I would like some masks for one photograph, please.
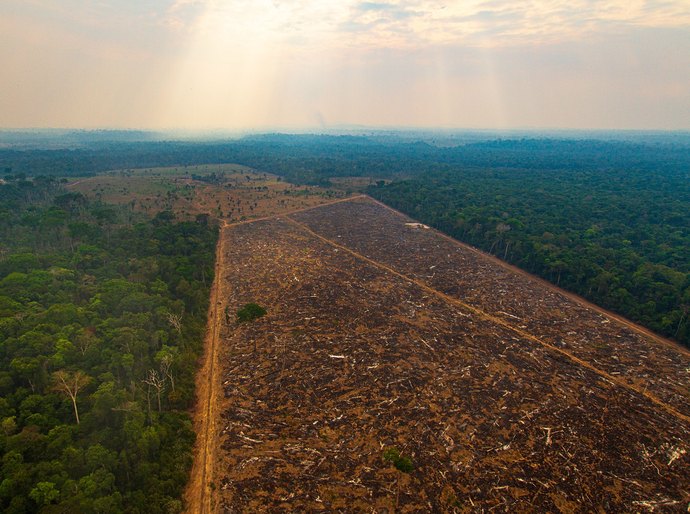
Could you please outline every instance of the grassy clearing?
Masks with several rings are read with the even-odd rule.
[[[111,203],[129,205],[132,211],[152,215],[165,210],[172,210],[180,219],[193,219],[201,214],[233,222],[275,215],[320,204],[327,201],[348,196],[345,190],[327,189],[311,186],[298,186],[284,182],[279,176],[258,172],[244,166],[233,164],[210,165],[115,170],[103,175],[75,180],[68,185],[71,190],[80,192],[88,197]]]

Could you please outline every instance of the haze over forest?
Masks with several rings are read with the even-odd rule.
[[[528,4],[501,0],[442,1],[438,0],[345,1],[209,0],[102,1],[70,0],[4,0],[0,5],[0,55],[4,77],[0,84],[0,126],[7,128],[30,127],[186,129],[320,129],[342,125],[491,128],[538,127],[618,129],[689,129],[690,125],[690,12],[687,1],[542,0]]]

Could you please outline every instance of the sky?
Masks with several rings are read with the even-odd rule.
[[[494,129],[529,128],[690,130],[690,0],[461,0],[395,0],[385,1],[319,0],[1,0],[0,11],[0,128],[120,128],[204,130],[319,129],[343,126]]]

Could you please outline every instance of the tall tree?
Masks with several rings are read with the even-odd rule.
[[[146,378],[142,381],[149,386],[154,388],[156,392],[157,397],[158,411],[161,412],[161,397],[162,393],[165,388],[165,376],[160,374],[154,369],[150,369],[148,372]]]
[[[76,423],[80,424],[77,402],[78,393],[91,381],[91,377],[79,370],[72,372],[60,370],[53,373],[53,380],[54,382],[53,389],[67,396],[71,399],[73,405]]]

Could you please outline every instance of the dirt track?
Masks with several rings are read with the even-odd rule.
[[[226,267],[225,258],[225,245],[227,224],[223,223],[220,227],[216,256],[214,280],[211,291],[211,298],[207,324],[207,333],[202,364],[197,376],[196,386],[197,402],[194,418],[197,439],[195,444],[194,461],[190,479],[184,495],[188,513],[207,513],[214,512],[212,481],[216,450],[217,432],[218,374],[217,362],[220,343],[219,336],[222,319],[222,309],[225,285],[222,279],[222,270]]]
[[[361,198],[226,228],[222,233],[210,323],[214,333],[207,358],[199,389],[210,399],[202,428],[205,464],[189,499],[191,512],[310,511],[489,511],[675,511],[688,505],[690,484],[687,455],[689,435],[688,353],[561,291],[432,231],[406,227],[409,219],[368,199]],[[269,316],[250,326],[225,327],[219,314],[227,300],[231,310],[246,301],[258,301],[269,308]],[[417,467],[409,476],[389,467],[380,456],[385,446],[395,446],[412,456]],[[222,380],[225,398],[213,392]]]

